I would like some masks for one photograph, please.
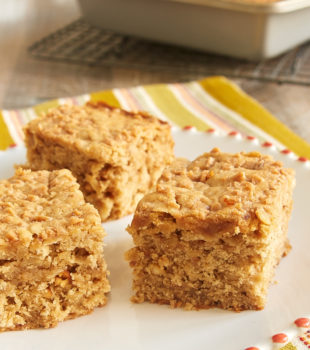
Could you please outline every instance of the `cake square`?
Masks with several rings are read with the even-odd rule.
[[[52,170],[66,168],[70,170],[77,179],[86,200],[96,207],[103,221],[117,219],[133,212],[138,202],[156,183],[163,170],[173,159],[173,143],[169,124],[143,112],[130,112],[112,107],[102,102],[90,102],[83,106],[74,106],[64,105],[51,110],[46,114],[31,121],[25,128],[25,142],[27,149],[27,166],[33,170]]]
[[[133,302],[146,301],[191,309],[197,309],[215,307],[238,311],[250,309],[262,309],[265,305],[268,286],[273,278],[275,267],[290,248],[287,237],[287,228],[292,206],[292,193],[295,182],[293,170],[283,168],[282,164],[265,155],[256,152],[231,154],[221,152],[214,148],[210,153],[206,153],[191,162],[184,159],[178,159],[163,172],[155,191],[146,195],[138,205],[132,222],[127,230],[132,235],[135,246],[125,254],[133,270]]]
[[[107,278],[107,270],[103,255],[103,238],[105,234],[98,212],[92,205],[85,202],[76,180],[68,170],[30,172],[29,170],[18,169],[11,179],[0,181],[0,331],[55,327],[58,322],[90,313],[95,307],[105,305],[110,287]]]

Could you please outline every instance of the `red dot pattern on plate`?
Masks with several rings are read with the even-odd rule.
[[[309,348],[310,347],[310,343],[309,340],[308,340],[305,338],[301,336],[298,338],[302,343],[303,341],[303,344],[307,346]]]
[[[284,343],[288,341],[288,336],[284,333],[280,333],[278,334],[274,334],[276,335],[272,336],[272,341],[275,343]]]
[[[273,144],[269,142],[265,142],[261,145],[264,147],[271,147]]]
[[[291,152],[291,150],[287,149],[285,149],[281,151],[281,153],[286,154],[290,154]]]
[[[216,130],[211,128],[206,131],[210,133],[216,132],[214,131]]]
[[[189,130],[193,128],[193,126],[189,125],[185,126],[184,125],[183,130]]]
[[[254,136],[248,135],[246,138],[249,140],[255,140],[256,138]]]
[[[231,131],[231,133],[230,131],[228,135],[233,136],[235,136],[239,134],[237,131]]]
[[[297,159],[301,162],[306,162],[308,159],[306,157],[302,157],[302,156]]]
[[[294,321],[294,322],[297,327],[309,328],[310,326],[310,319],[308,318],[299,318]]]
[[[10,145],[9,148],[13,148],[17,146],[14,142],[13,144]]]

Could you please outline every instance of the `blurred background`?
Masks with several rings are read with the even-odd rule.
[[[274,58],[266,59],[262,53],[250,61],[241,57],[232,58],[221,54],[207,53],[195,42],[191,48],[159,43],[135,37],[125,33],[120,34],[111,29],[108,18],[113,19],[113,10],[106,20],[101,20],[99,8],[95,6],[93,21],[83,17],[80,5],[76,0],[12,0],[0,2],[0,50],[0,109],[13,109],[31,106],[50,99],[69,96],[73,96],[100,90],[157,83],[183,82],[213,75],[225,75],[231,79],[268,109],[278,118],[306,140],[310,142],[310,97],[310,47],[306,41]],[[184,13],[178,12],[175,21],[167,24],[162,17],[151,34],[161,33],[170,33],[190,42],[191,38],[183,35],[177,27]],[[220,26],[232,33],[230,40],[234,47],[233,25],[230,21],[231,13],[226,12]],[[310,20],[302,25],[305,34],[310,36]],[[298,18],[293,24],[295,28],[288,28],[290,33],[298,33]],[[240,24],[239,33],[248,31],[240,19],[236,19]],[[143,22],[139,20],[133,30],[134,34],[141,29]],[[128,21],[127,12],[122,14],[120,24]],[[206,21],[206,32],[211,33],[211,21]],[[147,24],[149,14],[144,11],[142,17]],[[84,1],[83,9],[89,18],[89,13]],[[194,14],[189,13],[187,18],[191,18],[195,23]],[[282,38],[279,43],[291,40],[285,33],[287,40]],[[235,51],[246,56],[250,51],[243,53],[239,49]],[[241,34],[238,39],[246,40],[246,36]],[[212,33],[213,45],[217,41]],[[118,6],[122,5],[122,0],[117,0]],[[244,45],[250,49],[252,42]],[[156,9],[152,8],[150,13],[155,13]],[[164,13],[159,11],[158,17]],[[223,36],[222,30],[217,31]]]

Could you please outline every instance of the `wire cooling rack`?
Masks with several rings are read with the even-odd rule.
[[[253,79],[305,85],[310,85],[310,43],[302,45],[279,57],[257,63],[253,63],[239,59],[235,59],[165,44],[161,44],[101,29],[87,23],[83,19],[79,19],[35,43],[29,48],[29,52],[35,57],[55,61],[63,61],[92,66],[115,66],[151,70],[185,71],[192,74],[218,74],[233,77]]]

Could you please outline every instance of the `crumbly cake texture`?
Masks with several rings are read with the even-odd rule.
[[[18,169],[11,179],[0,181],[0,331],[55,327],[58,322],[90,313],[95,307],[105,305],[110,287],[107,278],[107,270],[103,255],[103,238],[105,233],[102,227],[99,214],[91,204],[86,203],[75,179],[68,170],[32,172],[28,170]]]
[[[191,309],[198,309],[216,307],[238,311],[249,309],[262,309],[265,305],[267,290],[274,274],[275,267],[290,248],[287,238],[287,228],[292,206],[292,193],[295,182],[293,170],[283,168],[282,164],[265,155],[256,152],[232,154],[222,153],[216,148],[209,153],[205,153],[192,162],[184,159],[178,159],[164,171],[157,185],[156,190],[148,194],[140,201],[131,224],[127,230],[132,235],[135,246],[125,254],[133,270],[133,301],[138,303],[146,301]]]
[[[169,124],[146,113],[139,112],[135,113],[112,107],[102,102],[90,102],[83,106],[60,106],[33,120],[25,128],[25,142],[27,150],[28,167],[34,170],[52,170],[64,168],[70,169],[78,181],[86,200],[94,205],[98,210],[103,221],[117,219],[133,212],[139,200],[155,185],[163,170],[173,159],[173,143]]]

